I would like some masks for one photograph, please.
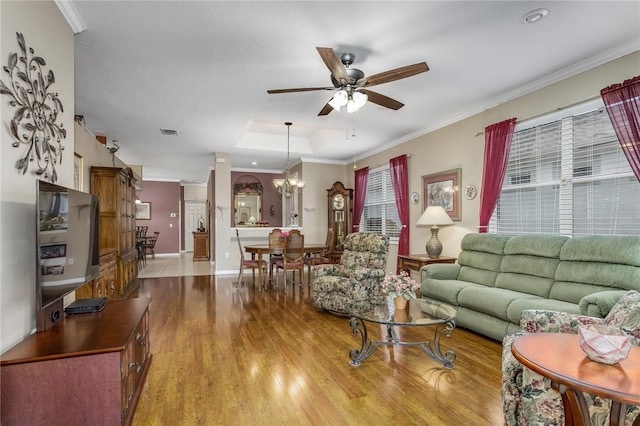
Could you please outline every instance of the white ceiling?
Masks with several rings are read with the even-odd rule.
[[[119,144],[118,156],[128,164],[142,164],[145,180],[207,181],[215,152],[230,153],[232,169],[281,170],[286,166],[286,121],[291,121],[291,163],[307,161],[345,164],[456,121],[621,56],[640,49],[640,1],[409,1],[282,1],[74,1],[70,2],[86,29],[75,36],[76,84],[75,114],[84,115],[87,129]],[[267,95],[267,89],[330,86],[329,72],[316,51],[316,46],[334,48],[338,54],[348,51],[356,54],[354,66],[371,75],[425,60],[431,71],[374,87],[375,91],[403,102],[406,106],[396,112],[368,102],[354,117],[343,110],[319,118],[318,113],[333,94],[327,91]],[[550,13],[538,23],[526,25],[520,22],[521,16],[536,8],[547,8]],[[178,130],[178,136],[161,136],[160,128]]]

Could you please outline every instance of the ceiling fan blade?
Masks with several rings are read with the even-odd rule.
[[[330,105],[327,103],[321,110],[318,114],[318,116],[323,116],[327,115],[335,109]]]
[[[322,59],[325,64],[330,71],[332,75],[340,84],[345,85],[349,83],[350,79],[343,64],[338,56],[332,48],[316,47],[316,48]]]
[[[366,94],[368,97],[368,101],[390,109],[397,110],[403,107],[405,105],[398,101],[378,93],[369,90],[361,89],[360,92]]]
[[[267,90],[267,94],[272,94],[289,93],[296,92],[316,91],[323,90],[335,90],[335,88],[331,87],[311,87],[309,88],[301,88],[281,89]]]
[[[358,81],[358,85],[362,87],[369,87],[405,78],[430,70],[425,62],[415,64],[402,67],[366,77]]]

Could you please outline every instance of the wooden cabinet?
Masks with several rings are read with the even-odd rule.
[[[352,233],[352,219],[353,209],[352,205],[353,199],[353,190],[345,188],[341,182],[338,181],[333,184],[331,188],[327,190],[328,202],[328,227],[334,231],[334,245],[330,256],[333,262],[339,262],[343,249],[344,240],[347,234]]]
[[[193,246],[194,250],[193,255],[193,261],[205,260],[209,260],[209,234],[206,232],[193,232]]]
[[[94,298],[101,297],[108,297],[110,300],[116,298],[115,289],[116,289],[117,269],[116,254],[115,251],[100,256],[100,266],[98,278],[88,283],[76,291],[76,299]]]
[[[93,294],[101,293],[111,298],[125,298],[137,288],[138,258],[135,243],[136,224],[135,219],[135,179],[130,168],[104,167],[91,167],[91,192],[99,197],[100,203],[100,261],[101,273],[99,278],[93,283]],[[115,270],[113,263],[115,259]]]
[[[130,424],[152,357],[149,344],[149,298],[137,298],[110,301],[101,313],[70,315],[53,327],[30,336],[22,342],[1,356],[1,395],[1,425],[72,424],[92,424],[111,425]]]

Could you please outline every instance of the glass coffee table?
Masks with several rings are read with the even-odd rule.
[[[371,308],[363,308],[363,301],[355,301],[347,308],[351,317],[350,324],[354,335],[360,334],[362,339],[361,349],[350,349],[351,366],[357,366],[368,357],[381,345],[394,346],[419,346],[425,353],[448,369],[453,369],[456,356],[454,352],[450,350],[443,353],[439,343],[442,335],[450,337],[456,325],[456,310],[451,306],[425,299],[413,299],[408,302],[406,309],[396,310],[392,299],[386,299],[384,303]],[[433,331],[433,341],[426,340],[415,342],[400,341],[396,333],[396,327],[431,327]],[[375,341],[369,339],[366,323],[380,324],[386,326],[386,340]]]

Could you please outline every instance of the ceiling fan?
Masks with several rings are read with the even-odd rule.
[[[317,50],[326,66],[330,70],[333,87],[315,87],[268,90],[267,93],[273,94],[325,90],[338,91],[333,97],[321,110],[318,115],[322,116],[327,115],[333,110],[346,105],[348,112],[353,112],[368,101],[396,111],[405,105],[401,102],[368,89],[373,86],[409,77],[429,70],[427,64],[423,62],[394,69],[367,77],[362,71],[356,68],[349,68],[355,60],[355,55],[351,53],[344,53],[339,57],[332,48],[316,47]]]

